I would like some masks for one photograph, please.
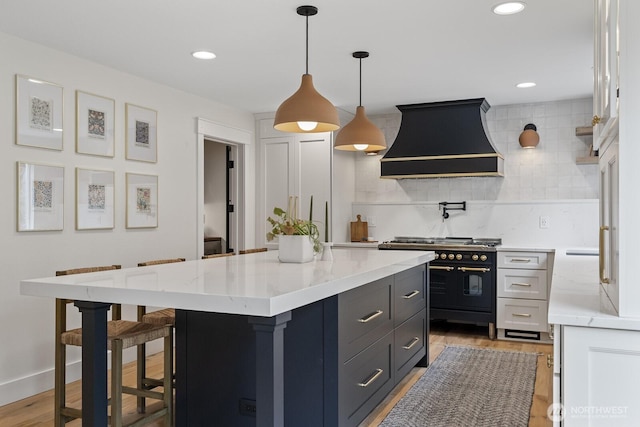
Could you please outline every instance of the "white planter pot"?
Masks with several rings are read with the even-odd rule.
[[[312,261],[314,257],[313,242],[307,235],[280,235],[278,238],[278,251],[279,249],[278,257],[281,262],[296,263],[303,263]]]

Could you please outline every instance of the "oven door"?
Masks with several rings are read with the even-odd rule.
[[[429,268],[430,272],[430,295],[431,301],[430,306],[433,308],[474,311],[491,312],[494,298],[494,292],[495,272],[489,267],[470,266],[444,263],[432,263]]]

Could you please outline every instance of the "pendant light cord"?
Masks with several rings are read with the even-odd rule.
[[[306,63],[305,74],[308,74],[309,65],[309,35],[308,37],[309,29],[309,23],[308,25],[309,18],[307,14],[306,19],[306,57],[305,59]]]
[[[362,106],[362,58],[359,58],[360,65],[360,69],[359,82],[360,82],[359,87],[359,106]]]

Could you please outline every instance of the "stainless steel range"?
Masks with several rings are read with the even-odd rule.
[[[437,257],[429,264],[430,294],[430,319],[437,320],[460,321],[487,325],[489,329],[489,336],[495,339],[496,307],[496,247],[502,243],[500,238],[447,237],[443,238],[404,237],[398,237],[382,243],[377,247],[382,250],[426,250],[435,251]]]

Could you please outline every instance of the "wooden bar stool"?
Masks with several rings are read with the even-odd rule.
[[[113,426],[123,426],[122,395],[125,393],[163,401],[162,407],[126,425],[140,426],[163,417],[166,426],[171,425],[173,416],[173,384],[171,376],[173,363],[173,331],[171,327],[153,325],[134,321],[120,320],[120,305],[112,305],[112,320],[107,322],[107,349],[111,351],[111,395],[109,401],[111,408],[109,424]],[[122,379],[123,362],[122,353],[124,349],[155,340],[164,337],[164,377],[161,383],[164,391],[160,392],[124,386]],[[66,406],[66,345],[82,346],[82,328],[66,330],[67,304],[74,301],[63,299],[56,299],[56,327],[55,374],[55,427],[63,426],[69,421],[83,417],[81,409]],[[114,270],[121,269],[120,265],[93,267],[56,271],[57,276]]]
[[[208,259],[224,257],[233,256],[235,255],[234,251],[229,253],[211,254],[202,256],[202,259]]]
[[[146,306],[137,306],[137,315],[138,321],[147,324],[158,326],[168,326],[173,330],[175,327],[175,309],[171,308],[167,308],[153,311],[148,313],[146,311]],[[137,375],[138,387],[143,389],[150,390],[162,385],[162,380],[147,377],[146,372],[146,345],[143,343],[138,345],[137,354]],[[138,267],[166,264],[186,261],[186,258],[174,258],[170,259],[163,259],[147,261],[138,263]],[[139,413],[144,413],[146,409],[145,397],[138,397],[137,409]],[[171,378],[173,378],[173,365],[171,368]]]
[[[267,250],[267,248],[255,248],[253,249],[248,249],[240,250],[239,253],[240,255],[244,254],[257,253],[262,252],[266,252]]]

